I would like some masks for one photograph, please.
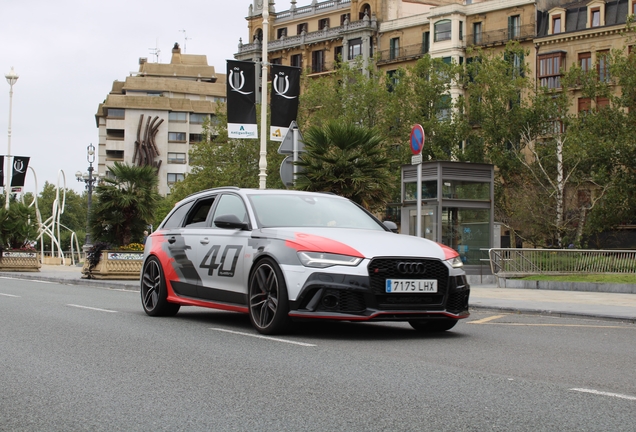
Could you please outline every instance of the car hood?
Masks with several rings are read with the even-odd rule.
[[[399,256],[436,258],[442,260],[448,259],[458,255],[453,249],[430,240],[407,235],[396,234],[391,232],[359,229],[331,228],[304,228],[266,228],[254,231],[253,235],[259,237],[274,238],[285,241],[287,246],[298,251],[309,251],[341,254],[365,258]]]

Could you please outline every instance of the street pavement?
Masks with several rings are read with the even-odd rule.
[[[572,316],[625,321],[636,323],[636,294],[629,294],[609,292],[592,292],[536,289],[506,288],[498,287],[494,284],[479,284],[472,282],[471,287],[470,305],[472,309],[485,309],[516,313],[528,313],[563,316]],[[114,289],[140,290],[140,282],[136,280],[99,280],[82,278],[81,267],[77,266],[42,265],[40,272],[0,272],[0,277],[27,279],[78,285],[95,286]],[[0,280],[0,289],[3,284]]]

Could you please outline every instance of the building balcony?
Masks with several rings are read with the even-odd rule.
[[[283,22],[305,18],[306,15],[313,16],[319,13],[331,12],[339,10],[343,10],[348,11],[351,6],[351,0],[329,0],[321,2],[313,3],[310,5],[279,12],[275,14],[276,23],[278,24]]]
[[[506,28],[474,34],[468,34],[465,38],[468,46],[489,46],[503,44],[510,40],[524,41],[535,37],[535,28],[534,24],[520,26],[510,29]]]
[[[379,51],[377,54],[377,63],[378,65],[396,62],[400,62],[417,59],[429,53],[424,44],[415,44],[395,49],[391,49]]]
[[[377,28],[377,21],[374,19],[366,19],[348,23],[339,27],[329,28],[313,32],[305,33],[296,36],[282,37],[281,39],[268,41],[268,53],[289,49],[298,48],[308,44],[326,43],[338,39],[342,39],[348,34],[368,30],[369,36],[374,35]],[[262,42],[257,40],[250,44],[239,44],[237,58],[244,58],[250,55],[259,56],[262,52]]]

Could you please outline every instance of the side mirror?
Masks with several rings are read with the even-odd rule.
[[[248,224],[239,220],[237,216],[233,214],[222,215],[217,217],[214,221],[214,225],[219,228],[228,229],[236,229],[245,230],[248,228]]]
[[[388,220],[383,222],[384,226],[394,233],[398,233],[398,228],[396,224],[393,222]]]

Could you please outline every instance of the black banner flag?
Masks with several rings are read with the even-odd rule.
[[[0,156],[0,187],[3,187],[4,185],[5,172],[4,169],[4,156]]]
[[[301,69],[297,67],[278,65],[271,65],[272,79],[272,91],[270,107],[271,114],[270,139],[276,141],[283,141],[291,123],[297,119],[300,88],[300,81]]]
[[[13,156],[13,169],[11,181],[11,187],[15,186],[20,187],[24,186],[25,182],[26,173],[30,157],[18,156]]]
[[[228,138],[258,138],[255,101],[256,95],[256,63],[250,62],[227,60],[227,96]]]

